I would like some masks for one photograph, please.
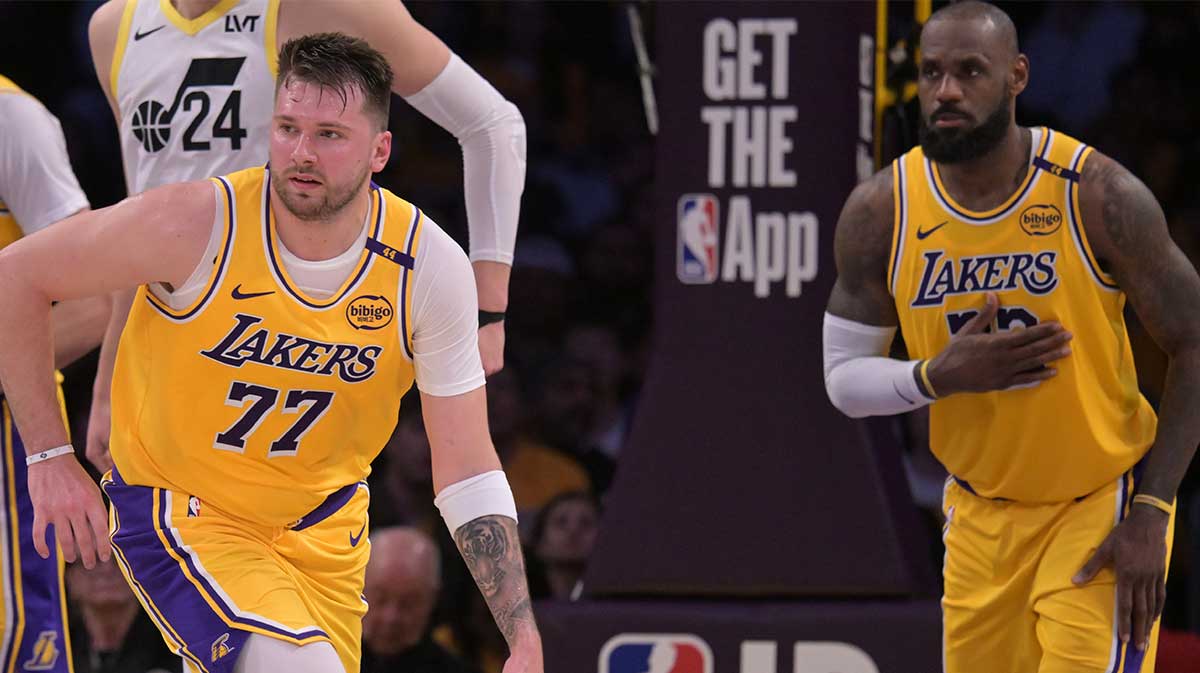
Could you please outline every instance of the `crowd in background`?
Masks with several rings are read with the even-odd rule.
[[[510,292],[505,369],[488,380],[489,421],[497,449],[514,488],[534,598],[569,600],[576,591],[598,527],[602,498],[613,477],[646,365],[650,312],[653,143],[645,128],[626,13],[621,3],[412,3],[409,10],[520,108],[528,129],[528,171]],[[1030,87],[1018,101],[1018,122],[1049,125],[1088,142],[1123,163],[1146,182],[1163,205],[1175,241],[1200,266],[1200,69],[1192,66],[1200,39],[1200,3],[1002,3],[1017,23],[1023,50],[1032,60]],[[376,464],[370,481],[373,560],[366,587],[373,613],[365,623],[365,670],[499,671],[506,649],[433,504],[428,448],[415,392],[407,397],[395,432]],[[9,4],[0,23],[0,70],[39,98],[62,120],[74,168],[94,207],[110,205],[124,196],[116,126],[92,68],[86,29],[96,2]],[[178,670],[178,659],[161,659],[160,640],[112,566],[89,572],[72,567],[69,578],[77,671]],[[392,111],[393,156],[377,182],[412,200],[466,247],[460,152],[452,137],[398,100]],[[1200,472],[1194,466],[1182,488],[1165,626],[1200,632]],[[1165,359],[1131,312],[1129,322],[1143,391],[1157,404],[1165,375]],[[83,437],[95,357],[67,371],[73,436]]]

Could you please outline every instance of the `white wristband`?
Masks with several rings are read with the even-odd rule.
[[[31,465],[64,455],[74,453],[73,445],[67,444],[27,456],[25,460],[27,467]]]
[[[452,536],[462,526],[477,518],[492,515],[506,516],[516,521],[517,515],[515,503],[510,486],[504,472],[500,470],[491,471],[457,482],[446,487],[435,497],[435,502]]]

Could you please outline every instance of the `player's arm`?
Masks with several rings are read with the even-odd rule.
[[[89,22],[88,31],[89,43],[94,67],[100,85],[104,93],[119,127],[120,121],[119,108],[115,100],[115,93],[112,89],[112,65],[117,43],[120,22],[126,5],[126,0],[108,0],[94,12]]]
[[[90,206],[71,167],[64,136],[58,120],[38,101],[31,96],[9,95],[0,100],[0,118],[5,119],[5,132],[0,134],[0,184],[3,198],[25,235],[30,235]],[[109,310],[109,301],[103,295],[59,303],[51,312],[52,331],[54,342],[54,362],[57,367],[66,366],[94,348],[99,342]]]
[[[433,223],[426,220],[417,252],[412,289],[413,359],[431,453],[432,473],[437,505],[513,654],[505,668],[506,673],[542,673],[540,638],[532,612],[517,527],[515,502],[489,435],[484,375],[477,346],[477,306],[469,261],[459,246]]]
[[[837,276],[824,316],[823,339],[826,390],[834,406],[851,417],[898,414],[930,404],[933,398],[923,391],[915,374],[918,363],[893,359],[888,356],[898,325],[898,319],[886,279],[892,235],[892,173],[889,167],[854,188],[847,200],[837,222],[834,242]]]
[[[110,315],[102,340],[87,428],[86,452],[89,459],[102,473],[113,466],[108,453],[108,442],[111,420],[109,415],[111,382],[120,337],[132,303],[134,292],[131,288],[114,292],[110,299]],[[119,129],[121,123],[119,107],[115,99],[112,69],[120,24],[128,0],[108,0],[93,13],[89,23],[89,43],[96,75]]]
[[[344,2],[337,0],[294,0],[280,4],[279,41],[312,32],[337,31],[361,37],[386,56],[395,73],[394,92],[457,138],[463,152],[465,200],[470,238],[470,253],[479,299],[479,309],[502,314],[507,308],[509,279],[517,231],[520,200],[524,185],[526,157],[526,130],[520,111],[425,27],[416,21],[400,1]],[[488,375],[503,368],[503,322],[485,326],[480,331],[480,349]]]
[[[1170,238],[1162,209],[1148,188],[1118,163],[1096,152],[1087,160],[1080,182],[1080,208],[1087,237],[1103,269],[1116,280],[1154,340],[1169,358],[1155,441],[1148,455],[1143,477],[1136,487],[1137,495],[1151,496],[1172,508],[1179,485],[1200,440],[1200,341],[1200,278],[1188,259]],[[1117,573],[1119,626],[1122,637],[1143,646],[1165,600],[1166,530],[1170,516],[1152,505],[1134,502],[1128,518],[1116,528],[1081,572],[1078,581],[1089,581],[1101,567],[1112,563]]]
[[[196,268],[211,232],[216,197],[210,182],[197,182],[159,188],[104,209],[79,213],[0,250],[0,311],[6,317],[0,324],[0,379],[6,382],[6,399],[12,409],[30,456],[68,444],[67,432],[59,411],[54,383],[50,326],[50,303],[82,298],[150,282],[182,283]],[[108,557],[106,516],[95,486],[74,457],[64,455],[30,465],[28,479],[35,515],[33,531],[35,547],[45,556],[49,554],[44,535],[47,524],[53,524],[67,561],[74,561],[76,541],[85,564],[90,568],[98,549],[102,560]]]

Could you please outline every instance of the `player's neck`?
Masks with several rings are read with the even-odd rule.
[[[322,261],[336,257],[350,248],[361,234],[370,206],[369,190],[364,186],[354,199],[337,213],[327,219],[305,220],[298,218],[287,209],[273,189],[270,196],[272,212],[275,218],[277,233],[284,247],[295,256],[305,261]]]
[[[1023,181],[1029,169],[1029,159],[1032,141],[1032,132],[1028,129],[1014,124],[1000,143],[989,152],[975,159],[951,164],[938,163],[938,172],[945,187],[954,200],[972,210],[989,210],[1005,202]]]
[[[180,15],[186,19],[191,20],[197,18],[217,5],[219,0],[171,0],[171,3]]]

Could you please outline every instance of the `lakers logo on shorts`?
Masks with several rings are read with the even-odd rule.
[[[51,670],[55,665],[59,656],[59,650],[56,644],[58,633],[54,631],[42,631],[33,647],[31,658],[23,664],[23,669],[27,671],[36,671]]]
[[[211,646],[211,662],[216,662],[234,651],[235,648],[228,645],[227,642],[230,637],[230,633],[225,633],[216,639]]]

